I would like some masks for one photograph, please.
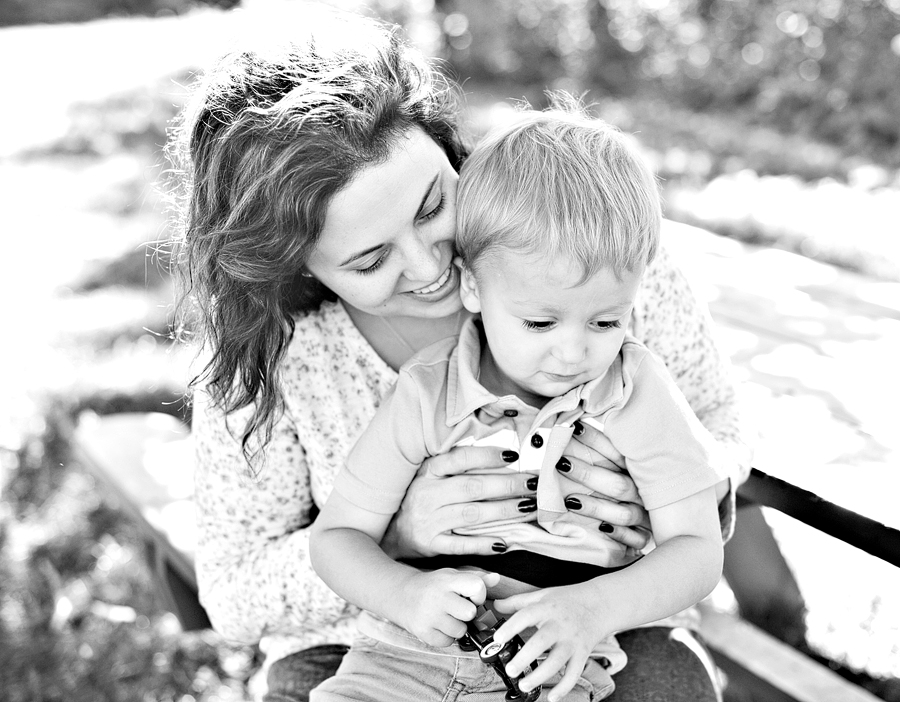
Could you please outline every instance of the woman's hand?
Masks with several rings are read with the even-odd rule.
[[[600,530],[607,534],[613,539],[636,549],[641,549],[648,544],[650,533],[649,515],[642,505],[634,481],[624,470],[625,459],[602,432],[587,424],[576,422],[574,435],[557,467],[567,478],[581,484],[592,491],[592,495],[570,495],[566,502],[569,509],[598,520]]]
[[[519,459],[515,452],[493,447],[462,446],[426,460],[407,490],[404,500],[389,526],[381,545],[384,551],[394,558],[470,554],[489,555],[504,551],[507,545],[490,536],[456,535],[452,530],[502,519],[515,519],[523,522],[534,520],[536,508],[536,476],[509,470],[507,465]],[[488,473],[469,473],[475,469],[497,471]]]

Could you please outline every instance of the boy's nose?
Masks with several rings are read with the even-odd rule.
[[[587,352],[587,348],[582,339],[570,337],[556,345],[553,352],[553,356],[560,362],[568,366],[575,366],[581,363],[585,359]]]

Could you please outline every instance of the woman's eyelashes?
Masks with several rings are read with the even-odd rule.
[[[421,221],[428,221],[434,218],[443,211],[446,203],[446,197],[442,192],[440,198],[434,207],[429,211],[421,215],[419,219]]]
[[[362,268],[355,269],[357,273],[364,275],[371,274],[378,270],[387,259],[389,254],[389,249],[385,248],[380,253],[377,259],[371,264]],[[442,193],[440,198],[436,205],[429,211],[419,216],[418,223],[426,222],[434,218],[444,210],[446,203],[445,195]]]
[[[367,275],[376,272],[383,264],[388,256],[388,250],[384,248],[380,253],[377,259],[371,264],[363,268],[356,269],[357,272],[363,275]]]

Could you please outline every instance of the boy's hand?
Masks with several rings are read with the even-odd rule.
[[[416,572],[407,580],[405,585],[400,591],[398,605],[403,614],[396,622],[427,644],[437,647],[448,646],[467,632],[466,623],[476,616],[476,607],[485,601],[488,587],[496,585],[499,580],[499,574],[476,571],[462,571],[447,568],[434,571]]]
[[[493,605],[498,612],[513,615],[494,634],[494,641],[503,644],[530,627],[538,629],[505,667],[509,676],[516,676],[529,669],[531,663],[544,653],[548,652],[546,659],[520,681],[520,687],[526,692],[547,681],[558,671],[565,668],[565,674],[549,693],[550,702],[561,700],[575,685],[592,650],[605,635],[595,598],[589,598],[587,592],[576,586],[548,588],[495,601]]]

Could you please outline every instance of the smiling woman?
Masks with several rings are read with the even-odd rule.
[[[309,552],[310,528],[349,452],[393,387],[399,366],[427,344],[455,334],[466,319],[459,297],[460,277],[454,262],[457,173],[467,155],[458,138],[453,87],[391,27],[355,16],[318,12],[285,27],[291,34],[281,42],[270,35],[217,61],[198,85],[172,147],[184,176],[184,231],[177,258],[186,287],[183,308],[196,304],[196,337],[206,345],[208,363],[194,385],[195,496],[199,519],[196,561],[200,598],[215,628],[229,638],[260,644],[269,665],[269,700],[307,701],[309,690],[335,671],[353,635],[359,611],[330,590],[312,569]],[[462,529],[496,521],[527,522],[535,516],[537,481],[507,469],[518,455],[500,447],[466,445],[427,459],[417,472],[380,545],[395,560],[454,554],[496,555],[508,546],[487,535],[459,534]],[[734,395],[703,314],[682,278],[662,254],[648,268],[629,322],[663,358],[701,420],[738,456],[742,445]],[[620,456],[596,429],[588,428],[580,438],[582,459],[572,457],[568,476],[586,487],[578,512],[626,548],[641,549],[647,544],[646,511],[634,502],[635,483],[616,466]],[[647,699],[676,679],[691,679],[682,699],[699,700],[713,687],[699,658],[687,662],[670,648],[678,645],[642,632],[628,638],[633,681],[622,679],[620,700]],[[651,658],[661,672],[648,680],[640,663]],[[728,531],[730,502],[722,510]],[[735,481],[742,464],[734,460]]]
[[[397,367],[411,355],[414,341],[419,347],[458,332],[462,306],[458,293],[459,273],[453,264],[455,223],[454,217],[457,176],[443,149],[419,127],[398,138],[388,159],[365,169],[331,199],[316,247],[306,262],[308,272],[340,298],[348,314],[383,359]]]

